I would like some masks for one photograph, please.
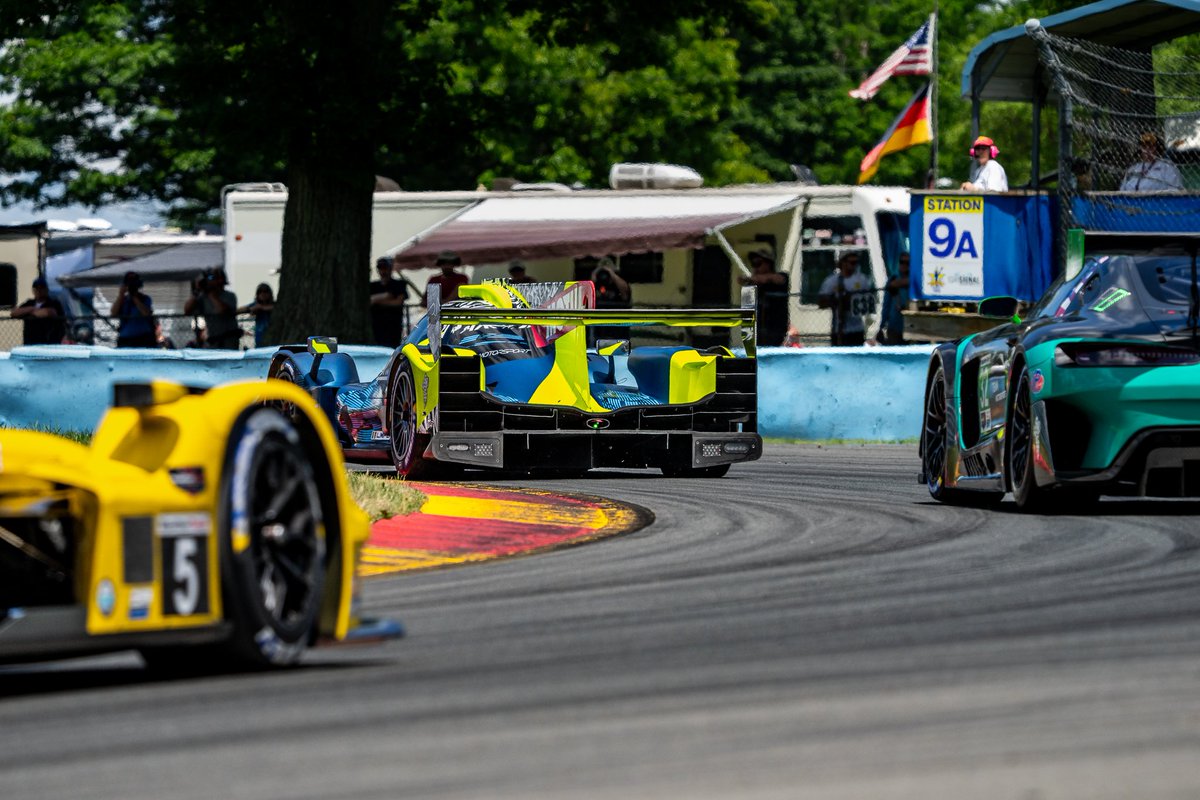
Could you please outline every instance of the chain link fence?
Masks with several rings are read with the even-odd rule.
[[[759,345],[826,346],[831,344],[834,327],[834,311],[817,307],[817,288],[815,283],[811,290],[789,294],[789,322],[787,336],[780,342],[759,342]],[[118,320],[101,314],[72,314],[65,322],[64,344],[74,343],[116,346]],[[204,346],[203,318],[179,313],[155,313],[161,347],[171,349]],[[728,329],[691,329],[652,328],[640,330],[633,338],[651,343],[676,343],[702,347],[737,345]],[[871,289],[845,293],[844,314],[862,316],[867,334],[873,333],[888,308],[885,289]],[[24,320],[10,318],[11,309],[0,309],[0,353],[9,351],[24,343]],[[238,349],[252,349],[255,345],[255,318],[253,314],[238,315],[238,323],[242,333]],[[404,334],[425,314],[424,306],[409,303],[406,307]]]
[[[1060,99],[1063,122],[1059,145],[1059,183],[1064,227],[1132,231],[1180,231],[1193,229],[1200,209],[1200,130],[1200,67],[1194,59],[1168,52],[1133,51],[1055,35],[1032,23],[1027,30],[1037,44],[1041,63],[1048,70]],[[1185,201],[1183,195],[1192,195],[1196,202]]]

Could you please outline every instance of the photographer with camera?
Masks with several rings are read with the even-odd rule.
[[[595,288],[595,308],[600,309],[618,309],[631,307],[631,289],[629,284],[619,273],[619,268],[612,258],[607,256],[600,259],[590,276]],[[597,339],[628,339],[630,334],[629,327],[588,327],[589,344],[594,344]]]
[[[227,279],[223,269],[218,268],[204,272],[193,285],[193,295],[185,302],[184,313],[192,315],[203,315],[207,332],[205,346],[212,349],[238,349],[241,332],[237,322],[237,302],[234,293],[226,289]]]
[[[151,298],[141,291],[143,283],[139,273],[131,271],[125,273],[118,295],[112,305],[111,317],[119,319],[117,347],[157,347],[153,309]]]

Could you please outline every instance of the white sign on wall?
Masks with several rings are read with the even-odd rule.
[[[974,297],[983,298],[983,210],[984,202],[981,196],[931,196],[925,196],[922,266],[922,286],[924,296]]]

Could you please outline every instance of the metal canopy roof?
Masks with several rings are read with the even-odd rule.
[[[217,237],[208,237],[215,240],[208,242],[171,245],[150,254],[63,276],[58,279],[61,284],[73,287],[119,285],[127,271],[137,271],[145,282],[164,281],[188,281],[204,271],[223,267],[223,242]]]
[[[1051,33],[1130,50],[1148,51],[1153,45],[1200,31],[1200,0],[1104,0],[1040,19],[1042,26]],[[963,97],[975,97],[983,101],[991,100],[1033,102],[1038,58],[1036,43],[1026,35],[1024,24],[989,35],[970,52],[963,68],[961,90]]]

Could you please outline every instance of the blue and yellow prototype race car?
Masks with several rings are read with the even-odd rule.
[[[102,420],[89,447],[49,433],[0,429],[0,661],[15,662],[138,648],[151,666],[200,670],[292,664],[318,640],[343,641],[365,632],[381,638],[402,633],[396,624],[361,625],[352,611],[355,568],[370,525],[349,494],[339,445],[309,397],[291,385],[249,382],[202,390],[167,382],[116,385],[114,405]]]
[[[734,464],[760,458],[762,445],[758,432],[753,309],[595,309],[592,282],[513,284],[500,280],[459,287],[459,300],[443,304],[432,286],[426,313],[375,378],[360,383],[355,362],[331,340],[313,337],[306,346],[284,346],[273,358],[268,375],[302,386],[329,415],[348,459],[391,461],[402,478],[430,477],[438,464],[480,468],[581,470],[609,467],[658,468],[668,476],[720,477]],[[726,347],[630,346],[629,329],[646,326],[740,328],[746,354],[738,355]],[[589,328],[600,328],[593,346],[588,343]]]
[[[921,442],[922,478],[934,499],[949,503],[980,505],[996,503],[1010,490],[1018,506],[1029,510],[1070,507],[1103,495],[1200,497],[1200,277],[1196,274],[1200,234],[1087,234],[1077,265],[1057,280],[1026,317],[936,348],[927,373]]]

